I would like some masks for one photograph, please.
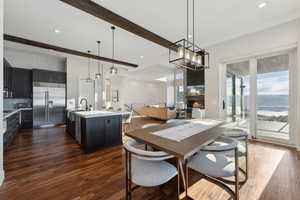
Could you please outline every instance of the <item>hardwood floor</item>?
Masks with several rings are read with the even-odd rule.
[[[83,154],[73,138],[66,134],[64,127],[35,130],[27,130],[20,132],[8,149],[4,154],[5,181],[0,188],[0,200],[33,200],[37,199],[74,200],[83,199],[96,200],[112,200],[123,199],[125,190],[123,163],[123,151],[121,146],[108,149],[88,155]],[[255,142],[250,143],[250,159],[251,178],[248,185],[243,186],[241,193],[245,195],[240,199],[293,200],[299,199],[300,193],[300,153],[291,149]],[[176,180],[173,180],[166,184],[160,187],[148,188],[139,188],[133,192],[133,199],[152,200],[175,199],[176,191]],[[193,172],[191,174],[192,178],[189,193],[197,199],[228,199],[225,193],[211,184],[199,180],[197,174]],[[142,124],[149,123],[153,123],[153,121],[136,118],[131,129],[139,128]],[[261,188],[254,188],[257,186],[264,186]],[[261,168],[265,171],[256,170]]]

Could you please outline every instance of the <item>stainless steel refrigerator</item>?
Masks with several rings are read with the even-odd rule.
[[[65,98],[66,88],[65,84],[51,83],[38,82],[34,82],[33,85],[33,124],[34,128],[38,128],[49,127],[65,123],[65,108],[66,100]]]

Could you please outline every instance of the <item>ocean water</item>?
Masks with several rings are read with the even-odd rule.
[[[267,116],[286,116],[288,115],[289,103],[289,99],[288,95],[258,95],[257,98],[257,114]],[[249,96],[245,96],[245,107],[248,111],[250,105]]]

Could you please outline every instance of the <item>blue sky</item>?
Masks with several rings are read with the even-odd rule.
[[[257,87],[258,95],[288,95],[289,91],[289,76],[288,71],[283,71],[279,72],[275,72],[260,74],[257,75]],[[248,76],[244,78],[244,85],[246,85],[246,87],[244,91],[245,95],[249,95],[249,89],[250,77]]]

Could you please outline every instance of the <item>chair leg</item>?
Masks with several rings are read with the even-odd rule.
[[[131,162],[132,158],[131,160],[131,154],[130,152],[128,156],[129,162],[129,168],[128,166],[129,170],[129,183],[128,188],[129,186],[128,190],[129,188],[129,200],[131,200],[132,196],[132,191],[131,187],[132,189],[131,184],[132,186],[131,182],[132,178]]]
[[[125,152],[125,179],[126,193],[126,200],[129,200],[128,191],[128,181],[129,183],[128,176],[128,153],[126,149]]]
[[[178,200],[180,200],[180,178],[181,180],[180,174],[181,170],[180,169],[180,161],[178,158],[177,163],[177,168],[178,174],[177,178],[178,176],[177,183],[177,194]]]
[[[185,186],[185,194],[187,200],[188,198],[188,193],[189,179],[189,169],[187,164],[186,162],[185,169],[185,177],[186,175],[185,179],[186,177]]]
[[[127,133],[128,125],[129,124],[124,124],[124,133]]]
[[[238,148],[236,148],[235,151],[235,200],[239,200],[239,166],[238,162],[239,156],[238,157],[239,151],[238,153]]]
[[[247,180],[249,176],[248,169],[249,165],[248,154],[248,139],[247,137],[245,141],[246,151],[245,157],[246,161],[246,180]]]

